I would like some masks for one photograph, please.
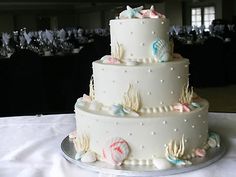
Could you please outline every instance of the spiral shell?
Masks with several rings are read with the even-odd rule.
[[[122,163],[127,157],[129,153],[129,147],[127,142],[123,139],[119,137],[114,137],[116,138],[112,138],[107,141],[103,149],[102,150],[102,157],[104,160],[105,161],[113,165],[121,165]]]

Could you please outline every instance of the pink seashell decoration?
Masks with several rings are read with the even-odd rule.
[[[197,148],[195,151],[195,155],[198,157],[205,157],[206,153],[206,150],[205,149]]]
[[[174,106],[174,108],[176,111],[183,112],[190,112],[191,111],[188,105],[187,105],[180,103],[176,103],[178,104]]]
[[[83,94],[83,101],[91,103],[90,102],[92,101],[91,97],[85,94]]]
[[[120,60],[109,55],[107,55],[103,57],[100,59],[104,62],[102,63],[109,64],[119,64],[122,62],[118,61]]]
[[[155,10],[153,4],[150,9],[141,10],[142,18],[165,18],[165,16],[161,14],[156,11]]]
[[[107,142],[102,150],[102,157],[104,161],[113,165],[121,165],[122,163],[127,157],[129,153],[129,147],[127,143],[124,139],[117,137],[116,138],[112,138],[109,140]]]

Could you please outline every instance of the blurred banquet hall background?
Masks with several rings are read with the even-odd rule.
[[[211,103],[210,111],[236,111],[236,86],[236,57],[236,0],[161,0],[131,1],[119,0],[115,2],[107,1],[51,0],[47,1],[31,0],[16,1],[12,0],[0,1],[0,116],[26,115],[64,113],[72,113],[77,98],[88,92],[89,82],[92,72],[92,61],[97,60],[110,52],[109,20],[114,18],[129,5],[133,7],[144,5],[147,9],[153,4],[157,11],[166,15],[170,22],[169,34],[175,45],[174,51],[190,59],[190,84],[204,97]]]

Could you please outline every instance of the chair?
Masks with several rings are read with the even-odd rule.
[[[43,89],[42,80],[41,63],[40,58],[38,54],[32,51],[25,49],[17,51],[11,56],[9,66],[9,76],[8,95],[10,102],[10,115],[28,115],[41,114],[42,110],[42,101]]]

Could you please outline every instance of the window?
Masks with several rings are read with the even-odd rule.
[[[209,25],[211,25],[211,23],[215,18],[215,8],[213,7],[205,7],[204,10],[204,26],[207,28],[209,28]]]
[[[192,16],[191,18],[192,24],[192,26],[199,26],[197,27],[201,26],[202,19],[201,14],[201,8],[192,8],[192,14],[191,12]]]
[[[207,7],[202,7],[192,8],[191,11],[191,25],[194,26],[201,27],[199,26],[204,25],[206,29],[208,29],[212,22],[215,18],[215,7],[213,6],[209,6]]]

